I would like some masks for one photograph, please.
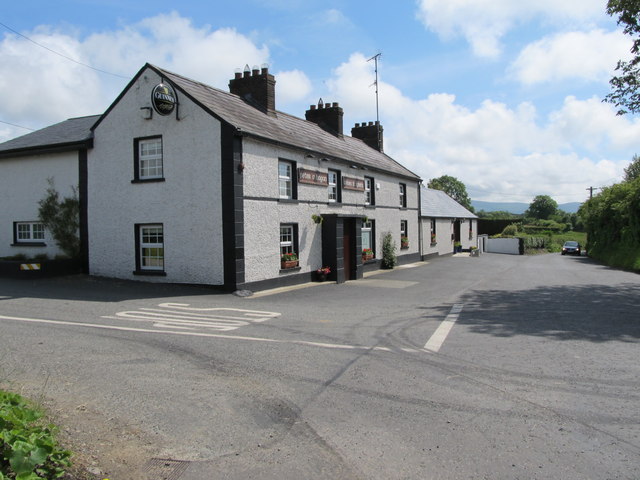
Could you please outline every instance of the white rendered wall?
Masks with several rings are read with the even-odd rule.
[[[322,266],[322,226],[313,222],[311,216],[333,214],[366,216],[375,222],[375,237],[376,258],[382,258],[382,239],[386,231],[393,233],[398,255],[419,253],[418,183],[368,170],[354,169],[344,164],[305,158],[305,153],[245,138],[243,145],[243,160],[245,167],[243,174],[244,185],[245,281],[251,282],[274,278],[280,275],[280,262],[279,227],[281,223],[298,223],[299,261],[302,273],[313,271]],[[342,202],[338,204],[328,203],[328,187],[298,183],[297,203],[280,202],[278,184],[278,159],[295,161],[297,168],[326,172],[330,169],[340,170],[342,176],[362,179],[366,176],[374,178],[374,183],[381,187],[375,191],[375,207],[364,206],[364,192],[342,189]],[[408,220],[409,249],[400,249],[400,220]],[[399,182],[407,184],[407,209],[399,209]]]
[[[142,119],[141,107],[150,107],[151,89],[162,81],[152,70],[146,70],[95,130],[94,149],[89,152],[88,196],[90,273],[94,275],[151,281],[221,285],[224,279],[222,233],[220,123],[178,92],[180,121],[176,120],[176,115],[162,116],[154,112],[151,120]],[[135,276],[135,224],[158,223],[164,226],[165,277]],[[132,183],[134,176],[134,138],[162,135],[164,182]]]
[[[62,198],[71,196],[73,187],[78,187],[78,177],[79,167],[77,151],[44,155],[18,157],[0,160],[0,257],[13,256],[19,254],[23,254],[30,257],[40,254],[47,254],[51,259],[62,253],[48,231],[45,231],[44,247],[38,246],[12,246],[13,240],[13,222],[38,222],[38,202],[44,197],[49,186],[47,179],[51,177],[54,181],[54,186]]]

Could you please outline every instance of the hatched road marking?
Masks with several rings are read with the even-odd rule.
[[[191,307],[187,304],[175,303],[162,303],[157,306],[161,308],[141,308],[137,310],[119,312],[112,316],[104,316],[100,318],[152,323],[153,327],[157,328],[190,330],[203,329],[219,331],[231,331],[253,323],[260,323],[280,316],[280,313],[229,308],[201,308]]]

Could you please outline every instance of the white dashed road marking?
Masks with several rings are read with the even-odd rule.
[[[424,347],[425,350],[433,352],[438,352],[454,325],[458,319],[459,315],[463,308],[463,304],[454,304],[446,318],[436,330],[428,341]]]

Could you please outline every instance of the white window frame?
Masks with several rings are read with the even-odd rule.
[[[15,243],[25,243],[44,242],[45,236],[45,226],[40,222],[15,222]]]
[[[294,226],[290,224],[280,224],[280,256],[288,253],[296,253],[294,250]]]
[[[339,175],[336,170],[328,170],[327,178],[328,184],[328,202],[334,203],[338,202],[338,179]]]
[[[369,248],[373,251],[373,222],[369,220],[368,222],[363,222],[361,232],[361,237],[362,249]],[[369,241],[367,246],[365,243],[365,237],[367,237]]]
[[[162,224],[148,224],[139,226],[139,260],[140,262],[139,269],[146,271],[164,271],[165,256],[164,253],[164,233]],[[159,230],[159,235],[151,232],[153,230]],[[154,253],[153,250],[160,250]],[[154,242],[154,237],[156,237]]]
[[[278,164],[279,194],[279,198],[284,199],[293,199],[293,177],[294,167],[292,162],[286,161],[279,161]]]
[[[163,144],[162,137],[152,137],[154,138],[138,139],[138,177],[140,180],[144,180],[164,178],[163,163]],[[154,153],[147,153],[151,151]],[[152,149],[148,147],[153,147]]]
[[[399,187],[399,205],[401,208],[405,208],[407,204],[406,197],[406,184],[400,182]]]
[[[372,190],[374,182],[373,178],[369,177],[364,177],[364,185],[365,205],[372,205],[372,198],[373,200],[372,194]]]
[[[401,220],[400,231],[401,235],[401,239],[403,237],[408,237],[408,221],[406,220]]]

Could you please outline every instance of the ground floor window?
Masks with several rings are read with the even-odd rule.
[[[409,247],[408,230],[408,224],[407,220],[401,220],[400,224],[401,244],[401,248],[405,249]]]
[[[370,251],[371,256],[375,256],[375,244],[374,246],[375,235],[374,220],[368,220],[363,222],[361,232],[361,241],[362,245],[363,255],[368,255]]]
[[[43,224],[39,222],[14,222],[14,243],[36,243],[34,242],[43,243],[45,236],[45,228]]]
[[[280,253],[281,261],[298,261],[298,231],[297,224],[280,224]]]
[[[136,258],[136,266],[138,271],[147,272],[164,272],[164,233],[162,224],[146,224],[136,226],[137,253]]]
[[[436,243],[436,219],[434,218],[433,217],[430,221],[430,231],[431,243],[434,244]]]

